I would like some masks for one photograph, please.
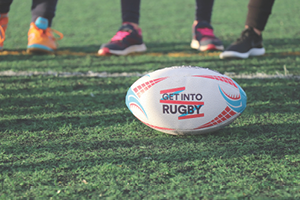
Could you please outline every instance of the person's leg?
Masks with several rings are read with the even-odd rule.
[[[0,0],[0,14],[5,14],[3,13],[7,14],[9,12],[11,3],[14,1],[12,0]]]
[[[263,31],[267,23],[269,17],[271,13],[273,5],[275,0],[250,0],[250,1],[248,5],[248,12],[245,24],[246,28],[251,27],[260,31],[261,32]]]
[[[238,38],[236,42],[232,43],[224,52],[220,54],[220,58],[230,58],[234,57],[239,58],[247,58],[250,56],[262,56],[265,52],[262,41],[262,32],[265,28],[273,6],[275,0],[250,0],[248,6],[248,12],[245,24],[245,28],[241,34],[240,38]]]
[[[57,49],[56,39],[53,35],[52,31],[58,34],[61,37],[58,39],[62,39],[63,35],[57,31],[50,28],[53,19],[55,15],[56,7],[58,0],[33,0],[31,9],[32,17],[28,34],[28,42],[27,51],[30,53],[51,53]]]
[[[212,12],[214,1],[215,0],[196,0],[196,5],[195,20],[199,22],[202,21],[204,21],[210,23],[211,21]]]
[[[139,24],[140,12],[140,0],[121,0],[121,5],[122,19],[122,23],[127,22],[136,23],[134,24]]]
[[[213,28],[211,25],[211,19],[214,0],[196,0],[196,11],[195,20],[192,27],[193,38],[191,44],[191,48],[196,49],[201,51],[212,50],[223,50],[224,48],[222,42],[215,36],[213,32]]]
[[[4,50],[3,49],[3,45],[5,38],[5,32],[7,28],[8,22],[8,15],[7,15],[10,9],[10,6],[12,2],[12,0],[0,0],[0,51]]]
[[[99,48],[98,54],[102,56],[107,55],[126,55],[130,53],[137,52],[141,52],[146,51],[147,48],[143,42],[142,35],[142,31],[139,26],[140,10],[140,0],[121,0],[122,24],[121,28],[117,32],[110,42],[106,44],[101,45],[100,50]]]
[[[32,17],[31,22],[35,22],[38,17],[42,17],[48,20],[48,26],[51,27],[52,21],[55,15],[56,7],[58,0],[33,0],[32,3],[31,11]]]

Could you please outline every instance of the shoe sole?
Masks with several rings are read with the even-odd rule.
[[[54,53],[54,50],[50,48],[43,45],[35,44],[33,45],[27,46],[27,53],[43,54],[50,54]]]
[[[191,45],[191,48],[201,51],[213,50],[217,50],[222,51],[224,50],[224,46],[223,45],[219,45],[219,46],[213,44],[209,44],[204,46],[200,46],[200,44],[198,40],[193,39],[191,42],[190,47]]]
[[[109,50],[104,50],[105,47],[102,46],[104,46],[103,44],[98,52],[98,55],[110,55],[110,54],[123,56],[127,55],[131,53],[139,52],[143,52],[147,50],[147,48],[145,44],[140,44],[142,45],[133,45],[123,50],[113,50],[107,49]]]
[[[218,56],[222,59],[229,58],[240,58],[244,59],[249,57],[250,56],[261,56],[265,54],[265,49],[263,48],[254,48],[250,49],[248,52],[244,53],[241,53],[233,51],[225,51]]]
[[[41,49],[34,48],[30,48],[29,50],[28,48],[26,52],[32,54],[54,54],[54,51],[49,51]]]

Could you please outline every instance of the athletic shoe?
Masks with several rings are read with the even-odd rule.
[[[27,52],[32,53],[53,53],[57,48],[57,46],[56,41],[61,39],[63,38],[63,34],[59,32],[48,27],[48,20],[42,17],[39,17],[35,22],[31,22],[29,31],[28,32],[28,41]],[[61,37],[55,38],[53,34],[54,33],[56,34]]]
[[[222,59],[227,58],[247,58],[250,56],[260,56],[264,54],[265,50],[262,43],[262,36],[257,34],[252,27],[249,27],[242,32],[240,38],[239,38],[227,48],[224,52],[220,54],[220,58]]]
[[[191,42],[191,48],[196,49],[200,51],[215,50],[224,50],[224,47],[221,40],[216,37],[213,32],[213,27],[208,23],[204,21],[200,22],[196,23],[198,24],[193,24],[193,38]]]
[[[8,22],[8,18],[7,13],[3,14],[0,14],[0,51],[4,50],[3,49],[3,45],[5,38],[5,33],[7,26]]]
[[[147,50],[146,46],[143,42],[142,36],[142,32],[140,28],[137,31],[131,24],[125,23],[127,24],[123,24],[116,34],[110,41],[110,42],[101,46],[98,52],[98,54],[103,56],[106,55],[112,55],[110,54],[117,55],[126,55],[130,53],[137,52],[143,52]]]

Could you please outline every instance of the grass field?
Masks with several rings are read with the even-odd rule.
[[[0,56],[0,199],[169,199],[300,199],[300,56],[300,24],[299,15],[300,5],[298,0],[276,1],[268,24],[263,34],[266,55],[244,60],[220,60],[217,52],[201,53],[190,49],[191,26],[194,19],[195,1],[183,2],[178,0],[142,1],[140,22],[148,51],[143,54],[120,57],[97,57],[96,53],[101,43],[108,42],[120,26],[121,15],[118,1],[88,0],[59,1],[53,28],[64,33],[65,38],[59,42],[60,46],[58,53],[54,55],[29,55],[25,53],[30,19],[30,1],[15,0],[11,6],[10,19],[4,50]],[[189,65],[205,67],[230,75],[246,91],[248,98],[247,107],[243,114],[227,127],[215,133],[193,136],[172,136],[154,130],[144,125],[134,117],[125,105],[125,95],[132,83],[138,79],[140,74],[175,65]],[[233,0],[222,1],[216,0],[212,22],[216,34],[227,46],[238,37],[243,28],[247,10],[247,1]]]

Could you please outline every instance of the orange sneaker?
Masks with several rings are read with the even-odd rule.
[[[56,41],[61,39],[63,38],[63,34],[59,32],[48,27],[48,20],[42,17],[39,17],[35,22],[31,22],[29,31],[28,32],[28,41],[27,52],[30,53],[52,53],[57,49],[57,45]],[[53,34],[53,33],[57,34],[60,38],[55,38]]]
[[[0,51],[4,50],[3,49],[3,45],[5,38],[5,33],[7,26],[8,22],[8,18],[7,13],[2,13],[4,14],[0,14]]]

